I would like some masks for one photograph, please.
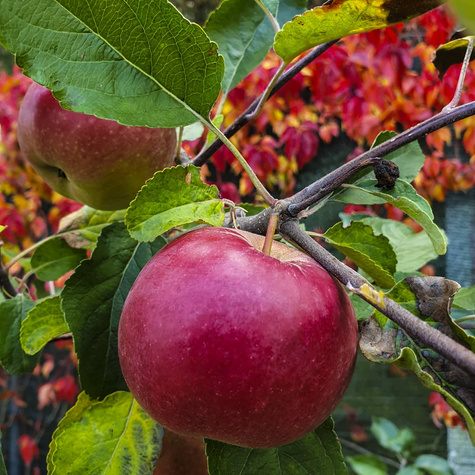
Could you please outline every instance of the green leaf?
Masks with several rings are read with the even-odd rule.
[[[219,51],[224,57],[226,67],[224,76],[222,89],[226,94],[260,64],[267,54],[272,46],[275,35],[273,27],[255,0],[225,0],[210,16],[205,28],[206,32],[212,40],[218,43]],[[307,2],[303,0],[263,0],[272,15],[277,18],[277,22],[281,25],[292,19],[296,15],[305,11]]]
[[[339,250],[346,256],[351,258],[358,266],[373,278],[378,286],[385,288],[391,288],[395,283],[393,275],[396,270],[397,259],[394,251],[388,239],[382,235],[376,236],[373,232],[372,228],[360,222],[354,222],[349,226],[344,228],[342,223],[338,223],[324,233],[324,237],[326,241]]]
[[[160,451],[163,429],[142,410],[130,393],[117,392],[108,396],[102,401],[93,400],[84,393],[80,394],[76,403],[66,414],[59,424],[53,435],[47,459],[48,475],[79,474],[84,475],[151,474]]]
[[[194,123],[197,117],[207,118],[219,92],[224,69],[224,61],[217,51],[217,45],[210,40],[199,26],[186,20],[173,5],[165,0],[137,0],[132,3],[115,0],[88,3],[86,8],[83,2],[76,0],[2,0],[0,11],[0,42],[16,56],[17,63],[29,77],[52,90],[65,108],[117,121],[125,125],[156,127],[175,127]]]
[[[202,123],[200,122],[194,122],[196,123],[184,127],[182,135],[182,141],[192,141],[198,139],[202,136],[204,131],[204,127]]]
[[[384,158],[393,162],[398,166],[400,174],[400,179],[409,182],[413,181],[424,164],[425,160],[425,156],[418,142],[414,141],[395,151],[385,156]],[[376,138],[371,148],[373,148],[397,136],[398,134],[392,131],[382,131]]]
[[[81,261],[87,257],[87,251],[84,249],[71,248],[65,240],[62,239],[48,240],[36,249],[31,259],[31,266],[39,279],[45,281],[52,281],[56,280],[71,270],[78,266]]]
[[[73,335],[75,348],[79,361],[79,374],[82,387],[90,397],[102,398],[117,390],[128,390],[123,379],[118,358],[117,341],[118,326],[123,304],[128,293],[139,272],[150,259],[166,242],[163,238],[159,238],[152,243],[139,243],[131,238],[123,223],[114,223],[103,230],[90,260],[83,261],[76,271],[67,281],[61,295],[62,305],[66,320]]]
[[[83,206],[78,210],[68,215],[61,219],[59,230],[62,233],[67,232],[62,235],[71,247],[80,248],[84,247],[89,248],[94,247],[90,245],[96,243],[101,232],[105,227],[114,222],[123,222],[126,210],[110,211],[103,211],[94,209],[87,206]]]
[[[388,472],[386,464],[380,459],[373,455],[355,455],[357,456],[347,457],[346,460],[354,472],[358,475],[387,475]]]
[[[32,309],[35,305],[33,301],[27,299],[21,295],[17,295],[15,298],[5,300],[0,302],[0,364],[9,374],[18,375],[32,372],[39,360],[39,355],[34,356],[28,355],[23,351],[20,341],[20,330],[22,321],[26,319],[28,311]]]
[[[33,355],[39,352],[48,342],[57,337],[69,332],[69,328],[65,320],[63,311],[61,309],[61,303],[59,295],[54,297],[47,298],[37,303],[37,305],[29,311],[27,317],[21,322],[20,339],[23,350],[29,355]]]
[[[453,302],[453,306],[459,308],[470,311],[475,311],[475,285],[468,288],[461,288],[455,295]]]
[[[417,457],[414,463],[414,466],[422,469],[431,475],[452,475],[452,471],[446,459],[444,459],[435,455],[428,454],[424,454]]]
[[[215,226],[221,226],[224,221],[223,203],[219,200],[219,192],[216,186],[205,185],[201,180],[198,168],[192,165],[184,167],[180,166],[165,169],[156,173],[153,178],[146,183],[128,209],[125,219],[126,224],[131,236],[140,241],[150,241],[174,227],[194,222],[202,222]]]
[[[472,0],[450,0],[451,5],[452,5],[459,16],[460,21],[469,28],[472,33],[475,33],[475,9]]]
[[[370,430],[381,446],[397,454],[408,455],[415,440],[414,433],[408,428],[399,429],[395,424],[385,418],[377,417],[373,417]]]
[[[3,456],[2,450],[2,446],[1,439],[2,439],[1,432],[0,433],[0,475],[8,475],[7,472]]]
[[[229,445],[212,440],[206,440],[206,448],[210,475],[307,475],[317,473],[323,475],[343,475],[348,473],[341,451],[341,447],[335,433],[333,420],[329,418],[319,427],[294,443],[271,449],[252,449]]]
[[[274,50],[287,64],[300,54],[315,46],[350,35],[369,31],[406,21],[441,5],[438,0],[420,0],[416,2],[409,0],[384,0],[377,2],[370,0],[335,0],[331,2],[307,11],[296,17],[284,26],[282,31],[277,34],[274,45]]]
[[[437,254],[442,255],[446,253],[447,245],[447,240],[445,236],[433,221],[434,217],[430,205],[422,196],[418,195],[415,189],[408,183],[400,179],[396,180],[396,185],[392,189],[383,191],[376,187],[376,180],[369,179],[350,185],[345,185],[345,192],[340,194],[336,194],[333,199],[347,203],[358,204],[380,204],[386,202],[390,203],[404,212],[420,224],[427,233]]]
[[[374,311],[374,307],[361,298],[352,292],[350,295],[350,300],[355,311],[356,317],[358,321],[368,319],[372,315]]]
[[[409,466],[407,466],[401,470],[400,469],[397,473],[396,471],[396,475],[425,475],[425,473],[415,467],[411,465]]]
[[[432,245],[428,234],[424,231],[417,233],[410,227],[401,222],[389,219],[385,219],[377,217],[369,217],[367,216],[360,220],[365,224],[371,226],[376,234],[381,234],[387,237],[397,257],[397,264],[396,269],[398,272],[411,273],[421,268],[430,261],[438,257]]]

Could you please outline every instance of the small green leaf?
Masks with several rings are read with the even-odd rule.
[[[103,228],[114,222],[123,222],[126,210],[110,211],[103,211],[94,209],[87,206],[83,206],[78,210],[68,215],[61,219],[59,232],[67,234],[63,235],[65,239],[71,247],[80,248],[92,248],[91,244],[95,244]]]
[[[56,239],[47,241],[36,249],[31,259],[31,266],[39,279],[45,281],[52,281],[56,280],[71,270],[78,266],[81,261],[87,257],[87,251],[84,249],[79,249],[71,248],[65,240],[61,239]]]
[[[385,418],[377,417],[373,417],[371,427],[370,429],[372,433],[376,438],[381,446],[397,454],[408,455],[415,440],[414,433],[408,428],[399,429],[395,424]]]
[[[32,356],[25,353],[22,348],[20,341],[20,330],[22,321],[26,319],[28,313],[35,305],[33,301],[26,299],[23,295],[18,295],[14,298],[5,300],[0,302],[0,363],[7,372],[14,375],[18,375],[32,372],[39,360],[39,355]]]
[[[86,8],[83,2],[72,0],[2,0],[0,12],[0,42],[16,56],[17,63],[26,75],[50,89],[65,108],[130,125],[154,127],[175,127],[195,122],[197,117],[208,118],[211,109],[219,94],[224,70],[224,61],[217,51],[217,45],[209,40],[201,27],[186,20],[172,4],[165,0],[136,0],[132,2],[109,0],[89,3]]]
[[[130,393],[116,392],[99,401],[91,399],[84,393],[80,394],[76,403],[66,414],[59,424],[53,435],[47,459],[48,475],[78,474],[86,475],[151,474],[160,451],[163,429],[142,410]]]
[[[445,236],[433,221],[434,217],[430,205],[422,196],[418,195],[415,189],[408,183],[400,179],[397,180],[396,185],[392,189],[383,191],[376,187],[376,180],[367,179],[352,185],[345,185],[345,192],[334,195],[334,199],[342,202],[354,204],[380,204],[386,202],[390,203],[404,212],[411,217],[422,226],[427,233],[437,254],[442,255],[446,253],[447,245],[447,240]]]
[[[392,275],[396,272],[397,257],[388,239],[383,235],[376,236],[373,232],[372,228],[360,222],[354,222],[349,226],[344,228],[342,223],[338,223],[324,233],[324,237],[326,241],[339,250],[345,255],[349,257],[363,270],[373,278],[378,286],[385,288],[390,288],[396,283]]]
[[[40,351],[49,341],[59,336],[69,332],[69,328],[65,320],[64,315],[60,305],[60,296],[47,298],[37,303],[35,307],[29,311],[27,317],[21,322],[20,339],[23,350],[29,355],[33,355]]]
[[[118,222],[110,225],[103,230],[90,260],[83,261],[76,271],[67,281],[61,295],[62,305],[66,320],[73,335],[75,348],[79,361],[79,372],[82,388],[92,397],[102,398],[117,390],[127,390],[118,359],[117,338],[118,327],[123,304],[128,293],[139,272],[148,261],[166,242],[163,238],[159,238],[152,243],[139,243],[130,236],[124,224]]]
[[[377,217],[368,217],[367,215],[360,220],[365,224],[371,226],[376,234],[381,234],[387,237],[397,257],[397,265],[396,269],[398,272],[411,273],[421,268],[430,261],[438,257],[432,245],[428,234],[424,231],[417,233],[410,227],[401,222],[389,219],[385,219]]]
[[[475,285],[467,288],[461,288],[455,295],[453,302],[453,306],[462,309],[470,311],[475,311]]]
[[[128,209],[125,219],[126,224],[131,236],[140,241],[151,241],[171,228],[190,223],[199,221],[215,226],[221,226],[224,221],[223,203],[219,200],[219,192],[216,186],[210,186],[202,182],[198,168],[192,165],[184,167],[180,166],[165,169],[156,173],[153,178],[146,183]]]
[[[259,474],[272,475],[307,475],[315,473],[326,475],[346,475],[348,471],[345,465],[339,442],[334,430],[334,422],[330,417],[319,427],[294,443],[271,449],[251,449],[229,445],[212,440],[206,440],[206,448],[210,475],[255,475]]]
[[[357,456],[347,457],[346,460],[354,472],[358,475],[387,475],[388,472],[386,464],[380,459],[373,455],[355,455]]]
[[[452,475],[452,471],[447,461],[439,456],[429,454],[425,454],[417,457],[414,463],[414,466],[419,468],[431,475]]]
[[[202,136],[204,131],[204,127],[202,123],[201,122],[197,122],[188,126],[184,127],[182,135],[182,141],[192,141],[198,139]]]
[[[393,162],[398,166],[400,174],[400,179],[409,182],[413,181],[424,164],[426,158],[418,142],[414,141],[395,151],[385,156],[384,158]],[[371,148],[373,148],[380,144],[397,136],[398,134],[392,131],[382,131],[376,138]]]
[[[374,312],[374,307],[361,298],[352,292],[350,295],[350,300],[355,311],[356,317],[358,321],[365,320],[369,318]]]
[[[426,474],[422,471],[411,465],[409,466],[407,466],[401,470],[400,469],[397,473],[396,471],[396,475],[424,475]]]
[[[335,0],[305,12],[283,26],[283,30],[276,35],[274,50],[287,64],[300,54],[315,46],[350,35],[369,31],[406,21],[441,5],[438,0],[420,0],[416,2],[409,0],[384,0],[376,2],[372,0]]]
[[[0,225],[0,233],[4,231],[7,227],[7,226]]]

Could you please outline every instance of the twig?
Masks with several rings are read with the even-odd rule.
[[[272,96],[304,68],[330,48],[337,40],[318,46],[282,74],[269,94],[269,98]],[[262,96],[260,96],[223,132],[228,139],[234,135],[254,118],[254,112],[259,105]],[[202,166],[223,144],[219,138],[214,140],[210,146],[198,154],[193,161],[193,165]]]
[[[374,453],[367,449],[355,443],[339,437],[339,440],[341,444],[361,454],[367,455],[371,455],[376,457],[387,464],[394,467],[398,469],[400,468],[400,464],[393,460],[387,457]]]
[[[432,327],[384,295],[380,304],[373,300],[360,295],[365,300],[404,330],[411,337],[434,350],[449,361],[471,374],[475,376],[475,354],[466,348]],[[297,220],[289,220],[281,223],[279,228],[282,235],[290,241],[294,242],[304,250],[345,286],[349,284],[354,288],[359,288],[366,286],[378,293],[367,280],[355,271],[345,265],[316,242],[301,229]]]
[[[379,157],[383,157],[408,144],[425,136],[430,133],[453,123],[471,116],[475,114],[475,101],[448,110],[445,110],[373,148],[335,170],[328,176],[332,176],[336,181],[340,175],[347,176],[361,164],[367,163],[368,160]],[[327,177],[323,177],[294,195],[286,201],[290,204],[287,211],[290,215],[294,217],[303,209],[301,203],[305,203],[306,206],[310,206],[323,197],[321,189],[327,180]]]

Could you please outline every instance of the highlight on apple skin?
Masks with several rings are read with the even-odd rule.
[[[332,412],[340,401],[351,380],[357,351],[357,323],[353,308],[342,286],[306,254],[278,242],[273,243],[271,257],[261,252],[264,238],[244,231],[207,227],[187,233],[174,240],[153,257],[141,271],[125,302],[119,326],[118,340],[120,364],[128,387],[143,409],[160,424],[178,434],[212,439],[248,448],[270,448],[293,442],[319,426]]]
[[[157,171],[173,165],[176,152],[177,142],[175,129],[132,127],[121,125],[114,121],[100,119],[94,116],[63,109],[48,89],[36,83],[31,84],[21,104],[18,122],[18,141],[24,158],[29,161],[35,170],[52,189],[64,196],[97,209],[106,210],[125,209],[146,181]]]

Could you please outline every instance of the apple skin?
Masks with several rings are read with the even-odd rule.
[[[153,473],[153,475],[208,475],[207,459],[204,440],[199,438],[183,436],[164,429],[164,436],[162,442],[162,449]]]
[[[248,448],[270,448],[293,442],[319,426],[333,411],[341,399],[351,379],[357,350],[357,323],[353,308],[342,286],[308,255],[277,242],[273,243],[271,257],[261,252],[264,238],[250,233],[225,228],[203,228],[183,235],[166,246],[149,261],[137,278],[125,302],[120,320],[118,338],[120,364],[128,387],[143,409],[161,425],[179,434],[208,438]]]
[[[62,195],[94,208],[104,210],[114,210],[126,208],[146,181],[158,170],[173,165],[177,142],[175,129],[169,129],[138,127],[128,127],[115,122],[63,109],[47,88],[33,82],[23,99],[19,114],[18,125],[18,141],[24,157],[51,188]]]

